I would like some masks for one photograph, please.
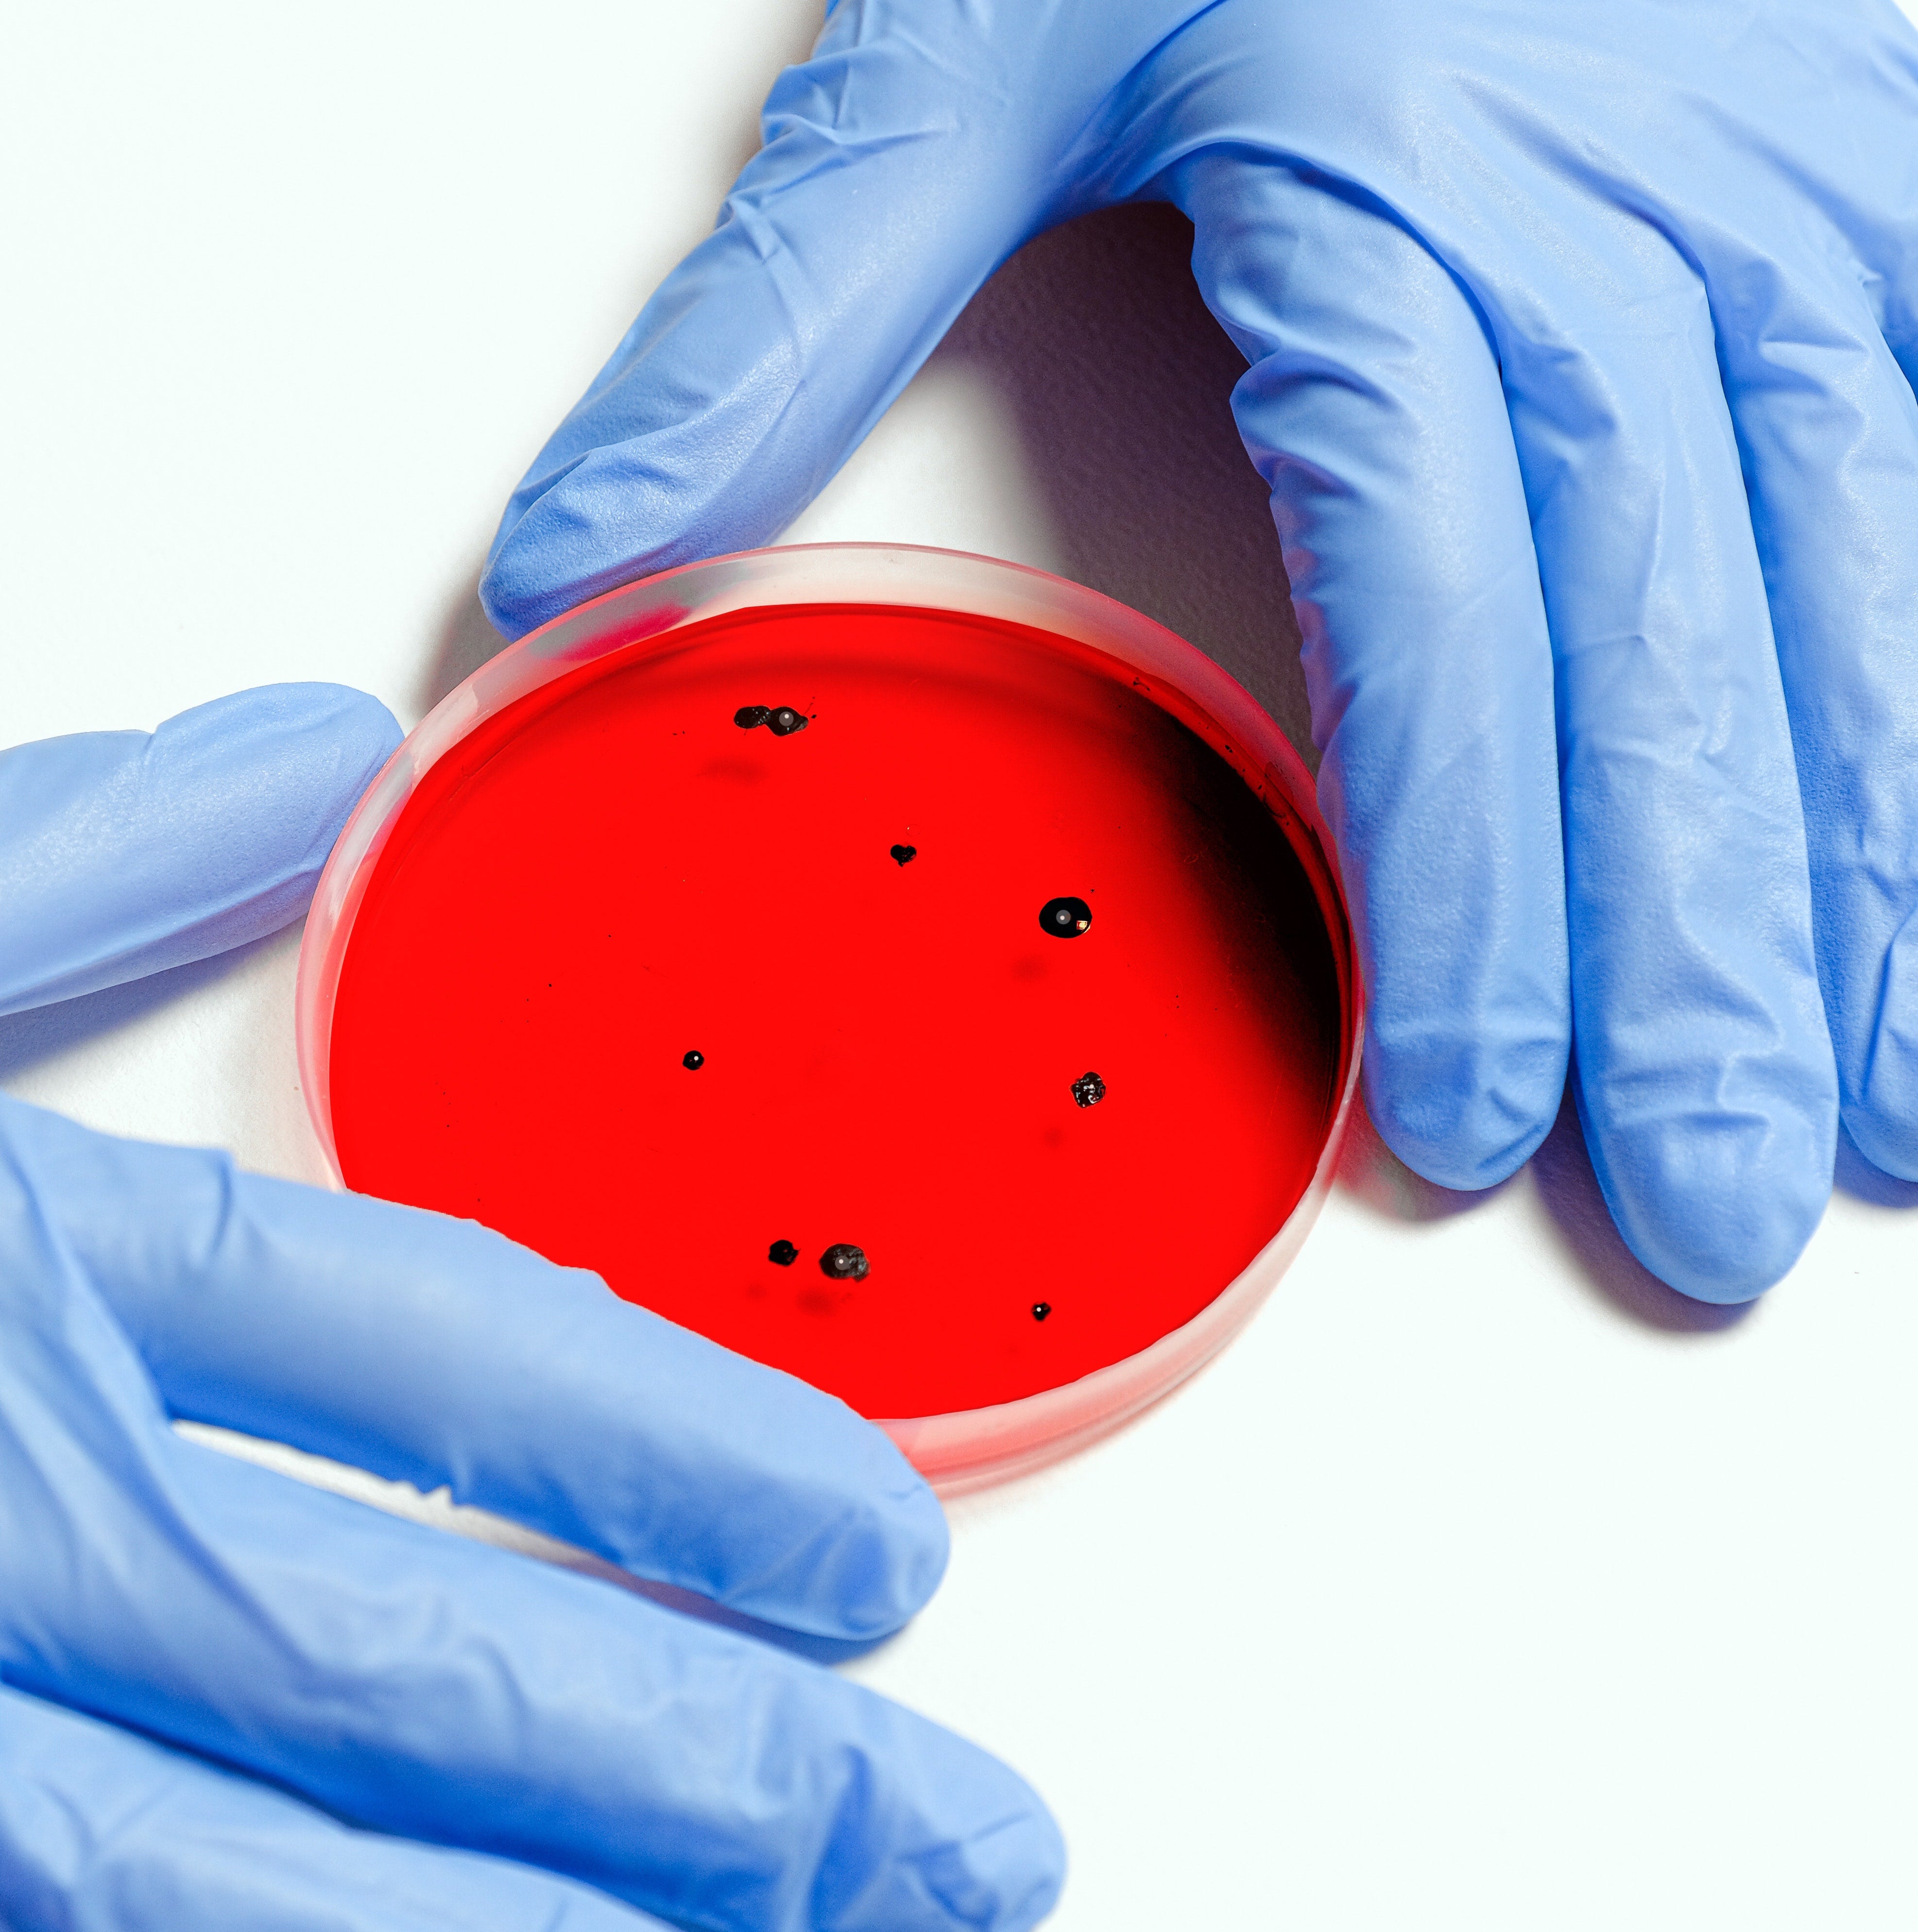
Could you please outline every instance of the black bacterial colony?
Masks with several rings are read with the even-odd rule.
[[[761,704],[740,707],[734,714],[733,722],[742,729],[755,729],[764,725],[775,736],[784,737],[805,729],[811,719],[791,706],[784,706],[769,707]]]
[[[1066,896],[1048,900],[1039,911],[1041,929],[1054,938],[1077,938],[1089,931],[1093,916],[1089,904],[1078,896]],[[733,723],[744,730],[766,728],[776,736],[786,736],[805,729],[811,720],[792,706],[751,704],[739,707],[733,713]],[[871,1273],[871,1263],[862,1248],[843,1242],[828,1247],[820,1257],[820,1271],[835,1281],[864,1281]],[[1079,1108],[1091,1108],[1106,1098],[1107,1086],[1097,1072],[1088,1072],[1071,1083],[1071,1096]],[[799,1248],[783,1238],[771,1244],[767,1258],[777,1265],[789,1268],[799,1257]],[[897,842],[889,848],[889,856],[901,869],[919,855],[916,846]],[[1041,1301],[1032,1305],[1032,1319],[1042,1323],[1053,1312],[1050,1304]],[[695,1070],[704,1065],[704,1055],[695,1049],[684,1055],[683,1065]]]

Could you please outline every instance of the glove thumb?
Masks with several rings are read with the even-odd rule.
[[[1007,97],[977,81],[980,61],[937,53],[923,40],[874,23],[889,10],[839,6],[811,59],[780,76],[762,117],[763,147],[735,182],[715,229],[661,285],[586,394],[544,448],[508,504],[479,590],[490,617],[514,638],[589,597],[664,568],[769,542],[824,486],[919,367],[975,291],[1034,225],[1036,188],[1025,140],[1006,139]]]
[[[232,949],[279,929],[303,914],[331,848],[352,808],[400,741],[397,724],[377,700],[343,686],[287,683],[234,694],[175,716],[156,730],[73,734],[0,752],[0,1016],[78,996]]]

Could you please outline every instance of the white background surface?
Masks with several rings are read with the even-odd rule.
[[[1449,1196],[1408,1176],[1362,1127],[1317,1233],[1255,1326],[1206,1375],[1119,1437],[1047,1475],[956,1506],[951,1580],[916,1626],[853,1669],[1009,1757],[1050,1800],[1073,1852],[1061,1932],[1166,1928],[1908,1928],[1918,1921],[1912,1842],[1918,1726],[1918,1195],[1847,1156],[1830,1215],[1794,1276],[1742,1319],[1693,1308],[1638,1270],[1612,1236],[1569,1120],[1527,1172],[1487,1197]],[[14,8],[1,68],[0,430],[0,741],[158,719],[232,688],[282,678],[332,678],[373,690],[408,724],[493,647],[472,586],[500,505],[521,470],[673,261],[707,228],[773,73],[811,41],[814,0],[705,0],[698,6]],[[1185,284],[1177,219],[1132,211],[1046,239],[1006,269],[794,536],[945,543],[1051,567],[1128,599],[1212,650],[1302,736],[1303,708],[1275,544],[1224,406],[1237,360]],[[226,1144],[259,1168],[316,1177],[291,1052],[293,934],[228,964],[0,1025],[0,1082],[115,1131]]]

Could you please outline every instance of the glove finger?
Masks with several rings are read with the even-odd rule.
[[[346,817],[400,740],[397,724],[378,700],[340,686],[290,683],[241,692],[179,714],[154,731],[73,734],[0,751],[0,1015],[76,996],[212,955],[274,932],[302,914]]]
[[[1579,1100],[1596,1170],[1619,1228],[1641,1261],[1676,1288],[1708,1302],[1747,1300],[1786,1271],[1817,1225],[1830,1189],[1836,1129],[1836,1075],[1816,974],[1805,836],[1785,704],[1737,448],[1722,390],[1711,305],[1692,267],[1628,214],[1608,215],[1617,252],[1595,274],[1629,268],[1632,300],[1602,304],[1588,286],[1556,314],[1548,277],[1530,332],[1513,332],[1505,368],[1557,653]]]
[[[130,1334],[172,1413],[283,1442],[512,1517],[637,1571],[790,1628],[837,1638],[872,1638],[898,1628],[932,1594],[947,1560],[947,1526],[937,1498],[883,1432],[834,1399],[614,1297],[595,1276],[558,1267],[478,1225],[358,1196],[337,1195],[239,1172],[224,1154],[116,1141],[16,1103],[0,1102],[8,1139],[58,1232]]]
[[[1321,763],[1319,796],[1336,838],[1367,983],[1366,1102],[1380,1132],[1408,1166],[1446,1186],[1482,1188],[1509,1174],[1550,1130],[1563,1095],[1570,1027],[1549,646],[1527,513],[1494,360],[1470,303],[1419,242],[1368,206],[1304,187],[1287,170],[1209,157],[1180,169],[1173,185],[1197,230],[1194,265],[1208,302],[1252,362],[1233,396],[1243,440],[1269,486],[1295,599]]]
[[[1911,670],[1918,612],[1918,402],[1883,340],[1858,286],[1822,286],[1760,261],[1714,295],[1730,390],[1749,479],[1754,529],[1766,575],[1792,728],[1810,854],[1821,974],[1848,1130],[1862,1151],[1888,1172],[1918,1178],[1918,798],[1910,778],[1918,763],[1918,693]]]
[[[1029,117],[1014,115],[993,57],[936,52],[925,36],[964,30],[919,10],[909,31],[889,28],[883,8],[843,4],[833,10],[814,56],[776,82],[762,117],[764,143],[729,194],[717,227],[663,283],[592,385],[541,452],[508,504],[480,589],[489,615],[508,637],[519,636],[588,596],[673,565],[767,542],[823,487],[931,351],[968,298],[1035,222]]]
[[[350,1827],[283,1792],[76,1712],[0,1688],[0,1904],[19,1932],[330,1932],[349,1924],[363,1932],[645,1932],[658,1921],[561,1878],[473,1853],[429,1846]]]
[[[1050,1906],[1062,1858],[1052,1823],[1027,1787],[983,1752],[867,1690],[781,1652],[568,1572],[394,1519],[181,1440],[118,1362],[103,1363],[97,1330],[109,1318],[49,1251],[36,1278],[68,1278],[61,1328],[97,1372],[83,1399],[55,1380],[57,1351],[9,1361],[0,1376],[0,1546],[34,1555],[13,1568],[0,1620],[0,1672],[14,1688],[67,1701],[267,1778],[346,1819],[411,1838],[491,1852],[561,1873],[673,1920],[736,1932],[1022,1932]]]

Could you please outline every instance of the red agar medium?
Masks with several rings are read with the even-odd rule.
[[[560,1262],[598,1270],[617,1293],[884,1418],[931,1416],[1014,1402],[1131,1358],[1192,1319],[1266,1247],[1311,1184],[1340,1101],[1341,995],[1323,911],[1287,838],[1246,782],[1112,658],[1062,637],[987,617],[898,607],[774,605],[712,618],[573,669],[487,718],[424,772],[379,851],[341,962],[330,1030],[331,1120],[341,1173],[353,1188],[479,1220]],[[1041,918],[1054,900],[1083,905],[1068,937]],[[783,735],[750,720],[755,709],[797,714]]]

